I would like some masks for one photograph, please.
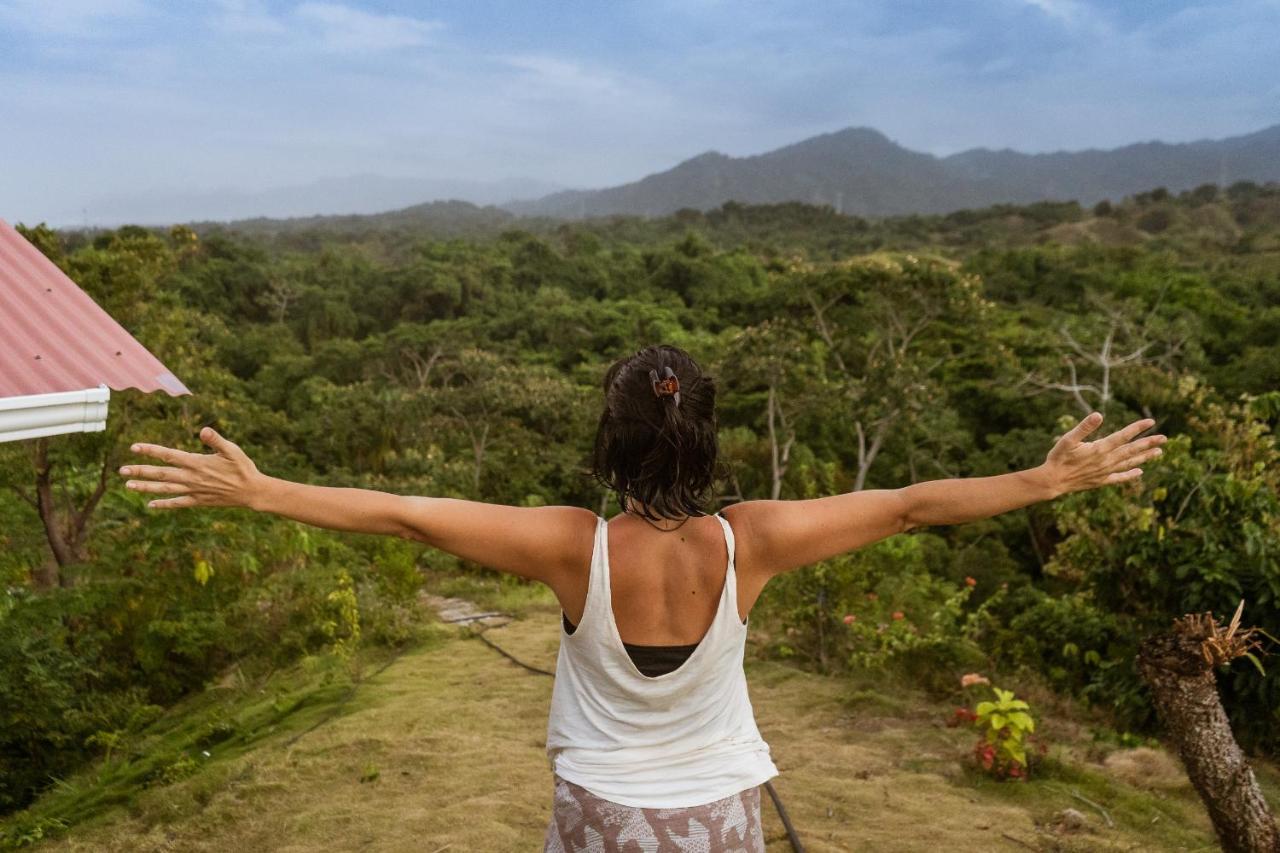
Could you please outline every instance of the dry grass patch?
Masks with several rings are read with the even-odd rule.
[[[284,737],[259,742],[253,750],[213,762],[188,779],[143,791],[129,804],[40,848],[74,851],[292,851],[335,850],[412,851],[539,851],[550,815],[551,777],[543,750],[552,679],[522,670],[457,627],[443,644],[407,654],[363,683],[341,714],[288,745]],[[748,663],[751,699],[782,775],[774,783],[809,851],[888,850],[1150,850],[1207,849],[1213,842],[1198,803],[1181,793],[1142,790],[1113,775],[1065,763],[1030,784],[1000,784],[981,779],[964,762],[975,735],[941,725],[947,710],[906,687],[809,675],[777,662]],[[528,616],[485,634],[533,666],[553,670],[559,639],[558,614],[538,606]],[[766,795],[762,798],[769,851],[790,850],[780,821]],[[1054,833],[1055,816],[1068,806],[1086,813],[1086,826],[1070,836]],[[1106,829],[1100,816],[1073,798],[1073,790],[1106,807],[1117,825]]]
[[[1103,764],[1109,774],[1121,781],[1134,787],[1164,790],[1176,790],[1190,788],[1190,781],[1178,760],[1166,752],[1145,747],[1116,751],[1105,758]]]

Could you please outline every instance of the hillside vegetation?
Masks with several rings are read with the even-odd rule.
[[[684,211],[670,218],[462,225],[446,236],[414,218],[58,233],[37,225],[25,233],[196,392],[181,399],[114,393],[109,431],[0,447],[0,807],[4,845],[60,837],[70,846],[133,831],[254,846],[248,802],[267,815],[339,816],[392,847],[412,816],[356,807],[392,786],[432,808],[412,779],[427,766],[458,769],[434,731],[508,714],[526,723],[528,778],[467,770],[470,809],[509,802],[522,840],[547,816],[545,763],[535,761],[548,684],[512,686],[518,709],[470,683],[477,670],[512,677],[481,645],[442,633],[418,602],[425,581],[488,590],[489,572],[402,541],[333,534],[238,510],[155,514],[113,474],[136,439],[194,448],[197,428],[212,423],[275,476],[525,505],[572,504],[615,512],[584,471],[607,364],[650,342],[687,348],[719,382],[720,445],[726,466],[715,506],[762,497],[799,498],[955,476],[981,476],[1039,464],[1061,430],[1095,408],[1105,414],[1103,433],[1148,414],[1170,438],[1161,460],[1133,485],[1076,494],[976,524],[916,530],[771,582],[753,616],[752,683],[781,754],[796,756],[794,796],[806,827],[819,825],[828,806],[869,831],[904,832],[913,790],[929,790],[958,808],[976,797],[975,820],[1044,845],[1068,843],[1045,829],[1066,806],[1100,817],[1070,791],[1101,804],[1118,823],[1107,843],[1140,838],[1140,819],[1192,850],[1208,830],[1186,794],[1139,793],[1097,776],[1100,758],[1120,747],[1153,746],[1160,730],[1132,661],[1138,640],[1185,612],[1231,613],[1244,598],[1247,619],[1280,637],[1280,450],[1280,188],[1241,184],[1174,194],[1159,190],[1104,205],[1045,204],[871,221],[799,205]],[[1030,700],[1045,750],[1026,782],[989,782],[971,756],[975,731],[943,722],[987,694],[959,683],[975,673]],[[1280,751],[1280,681],[1242,663],[1218,675],[1237,736],[1262,761]],[[543,592],[506,580],[493,595],[526,620],[505,630],[533,658],[553,647],[554,619]],[[884,774],[890,801],[873,819],[861,770]],[[240,803],[235,780],[249,765],[267,769],[263,788]],[[363,745],[355,733],[367,703],[388,709]],[[342,713],[287,748],[280,744],[334,707]],[[352,683],[399,652],[395,662],[344,701]],[[378,778],[351,788],[352,763],[374,765]],[[53,560],[48,537],[61,537],[74,559]],[[473,742],[474,757],[499,751],[491,738]],[[453,716],[422,696],[434,684]],[[843,751],[811,736],[826,726]]]

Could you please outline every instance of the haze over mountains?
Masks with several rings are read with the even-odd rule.
[[[1280,181],[1280,123],[1248,135],[1186,143],[1142,142],[1114,149],[1034,154],[977,148],[942,157],[907,149],[873,128],[854,127],[814,137],[758,155],[734,157],[711,150],[629,184],[594,190],[565,190],[543,181],[515,177],[493,182],[418,179],[363,175],[251,192],[163,193],[102,200],[85,215],[97,224],[167,224],[175,222],[363,216],[388,212],[413,218],[429,208],[436,218],[469,205],[434,205],[430,202],[459,201],[487,208],[489,216],[539,216],[568,219],[612,215],[663,216],[683,208],[711,210],[730,200],[754,205],[794,201],[830,206],[841,213],[871,217],[941,213],[1002,203],[1023,204],[1044,200],[1075,200],[1087,205],[1161,187],[1176,192],[1210,182],[1223,186],[1239,181]]]
[[[942,158],[904,148],[873,128],[855,127],[814,137],[756,156],[732,157],[711,150],[639,181],[607,189],[558,192],[537,200],[506,204],[505,208],[518,214],[574,218],[619,214],[659,216],[684,208],[711,209],[731,200],[759,204],[795,201],[829,205],[846,214],[866,216],[941,213],[1002,203],[1024,204],[1047,199],[1094,203],[1160,187],[1176,192],[1207,183],[1226,185],[1243,180],[1258,182],[1280,181],[1280,127],[1279,123],[1255,133],[1223,139],[1176,144],[1144,142],[1109,150],[1025,154],[1010,150],[971,149]]]
[[[197,220],[222,221],[263,217],[291,218],[321,215],[367,215],[398,209],[437,199],[460,199],[480,206],[501,204],[510,200],[544,195],[564,188],[544,181],[515,177],[489,182],[446,179],[405,178],[366,174],[248,192],[234,189],[184,192],[172,191],[134,194],[97,199],[81,215],[96,224],[115,225],[126,223],[160,225]],[[70,216],[71,224],[81,217]]]

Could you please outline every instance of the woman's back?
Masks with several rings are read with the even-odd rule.
[[[620,636],[625,643],[649,646],[678,646],[698,643],[711,625],[724,585],[729,558],[727,537],[716,516],[692,517],[672,529],[658,530],[638,516],[623,513],[608,521],[608,564],[610,568],[611,605]],[[580,621],[588,592],[589,566],[584,566],[580,575],[559,591],[566,616],[574,625]],[[759,589],[742,590],[744,583],[739,575],[739,618],[745,622]]]
[[[581,611],[574,633],[562,632],[546,747],[553,770],[561,777],[615,803],[648,808],[674,808],[704,804],[755,786],[777,774],[754,720],[742,667],[746,628],[739,612],[732,527],[719,515],[686,521],[714,523],[720,529],[719,556],[709,561],[706,523],[686,533],[651,531],[651,537],[629,529],[618,545],[610,545],[613,525],[598,519]],[[677,670],[653,678],[639,672],[622,643],[697,644],[697,648]],[[673,537],[669,545],[652,537]]]

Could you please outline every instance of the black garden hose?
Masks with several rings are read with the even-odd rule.
[[[549,676],[554,678],[554,673],[546,670],[535,667],[520,660],[484,636],[484,630],[473,632],[480,640],[488,646],[514,663],[533,673]]]
[[[771,781],[767,781],[763,783],[773,803],[786,832],[792,848],[795,853],[803,853],[803,847],[796,831]]]

